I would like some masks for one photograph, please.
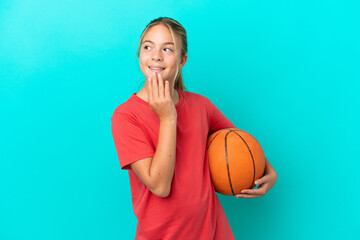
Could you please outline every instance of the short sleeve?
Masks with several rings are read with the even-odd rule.
[[[209,120],[209,135],[219,130],[227,128],[235,128],[235,126],[211,101],[207,98],[206,99],[207,108]]]
[[[112,133],[117,153],[121,168],[127,170],[131,169],[129,164],[145,158],[153,157],[155,152],[154,148],[143,130],[140,125],[135,118],[123,113],[114,113],[111,119],[111,125]]]

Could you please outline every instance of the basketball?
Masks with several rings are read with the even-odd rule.
[[[265,168],[265,156],[261,146],[253,136],[242,130],[235,128],[229,128],[217,131],[208,137],[207,145],[208,157],[211,178],[216,192],[226,195],[235,195],[241,193],[241,190],[255,187],[255,181],[263,176]]]

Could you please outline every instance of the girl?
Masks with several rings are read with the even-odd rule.
[[[144,87],[137,93],[133,93],[129,99],[115,109],[112,118],[112,133],[120,164],[122,169],[127,169],[129,174],[134,212],[138,220],[135,239],[190,240],[225,240],[234,239],[232,231],[212,185],[209,170],[206,146],[208,136],[217,130],[236,127],[219,110],[209,99],[198,94],[185,91],[181,70],[187,60],[187,39],[186,32],[182,25],[170,18],[157,18],[149,23],[142,33],[138,47],[137,55],[140,63],[140,68],[146,79]],[[266,159],[266,168],[264,176],[256,181],[259,189],[248,189],[236,197],[251,198],[263,196],[276,182],[277,174],[270,164]]]

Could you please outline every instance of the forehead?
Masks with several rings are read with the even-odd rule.
[[[143,42],[147,40],[149,40],[155,43],[156,44],[161,44],[165,42],[174,42],[170,31],[167,27],[161,24],[158,24],[148,29],[143,38]]]

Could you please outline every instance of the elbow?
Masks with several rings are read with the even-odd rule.
[[[161,198],[165,198],[169,196],[170,194],[170,192],[163,192],[163,193],[156,195]]]
[[[169,196],[170,195],[170,191],[171,191],[170,187],[166,188],[159,188],[151,191],[153,194],[161,198],[165,198]]]

